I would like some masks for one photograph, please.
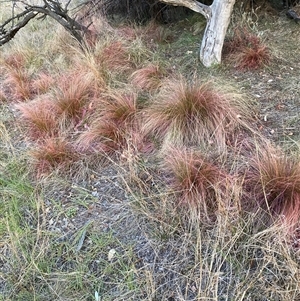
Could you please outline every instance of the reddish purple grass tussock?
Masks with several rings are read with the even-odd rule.
[[[136,114],[137,112],[136,95],[132,94],[120,93],[115,92],[105,96],[96,103],[95,113],[90,116],[91,122],[88,131],[84,132],[79,138],[78,143],[80,148],[84,150],[93,150],[105,152],[112,152],[123,148],[127,146],[127,140],[131,133],[137,130],[137,125]]]
[[[252,33],[251,33],[245,28],[236,28],[233,37],[229,39],[224,42],[223,53],[226,58],[227,56],[229,60],[234,63],[235,67],[238,69],[257,69],[262,67],[270,63],[271,57],[270,51],[267,46],[262,43],[260,38]]]
[[[111,70],[116,71],[116,70],[120,71],[120,72],[131,68],[131,64],[129,59],[129,55],[125,47],[122,42],[118,41],[113,41],[115,42],[112,42],[102,49],[101,53],[99,54],[98,59],[99,63],[103,66],[103,65],[109,70]]]
[[[7,98],[5,93],[3,90],[2,92],[0,88],[0,103],[3,102],[5,102]]]
[[[254,48],[249,47],[242,50],[242,51],[237,57],[237,67],[240,69],[256,69],[260,68],[265,65],[269,64],[270,60],[270,53],[267,47],[263,45],[259,45],[261,46],[253,47]]]
[[[54,102],[57,108],[58,112],[66,118],[75,120],[77,123],[81,118],[85,107],[88,103],[93,91],[93,80],[88,74],[75,71],[65,75],[61,76],[59,80],[57,89],[54,90]]]
[[[177,197],[180,203],[198,208],[200,211],[204,212],[206,216],[210,216],[215,213],[219,206],[218,202],[228,199],[225,195],[230,186],[230,178],[228,174],[200,153],[192,150],[175,148],[169,148],[163,164],[164,171],[170,174],[170,178],[169,182],[172,189],[177,192]]]
[[[149,65],[134,72],[131,76],[132,81],[133,85],[141,89],[147,90],[151,91],[156,90],[161,86],[165,73],[159,65]]]
[[[173,34],[169,31],[163,26],[156,21],[154,20],[155,21],[151,21],[143,28],[143,32],[141,32],[142,37],[144,41],[149,47],[154,49],[156,43],[172,42],[175,38],[174,34]]]
[[[295,158],[284,155],[279,156],[266,151],[267,152],[263,153],[255,160],[251,169],[247,174],[245,184],[246,189],[249,193],[250,201],[253,205],[253,201],[257,203],[259,207],[261,207],[276,217],[283,217],[291,226],[298,222],[300,217],[300,165],[299,158]]]
[[[20,113],[20,120],[24,126],[30,138],[34,140],[38,140],[43,139],[46,137],[51,137],[57,135],[59,128],[58,123],[57,112],[52,99],[47,98],[43,99],[39,99],[26,103],[22,103],[15,106]]]
[[[47,138],[42,141],[44,142],[37,145],[35,149],[30,152],[35,161],[35,168],[37,173],[37,177],[45,175],[49,173],[55,169],[64,168],[64,169],[70,166],[74,162],[78,159],[78,153],[74,149],[71,144],[62,138]]]
[[[224,148],[226,143],[226,137],[230,132],[235,130],[240,123],[239,117],[243,114],[238,106],[234,105],[229,97],[214,89],[210,83],[201,84],[197,83],[189,84],[184,79],[170,81],[167,85],[163,87],[155,100],[145,112],[144,130],[146,135],[149,135],[162,142],[167,141],[181,145],[215,144],[219,148]]]
[[[124,37],[127,41],[131,41],[135,40],[138,36],[139,35],[138,30],[130,26],[124,26],[117,28],[117,31],[120,36]]]
[[[20,52],[14,52],[9,55],[4,59],[4,63],[5,67],[9,69],[9,68],[14,69],[22,69],[24,68],[26,63],[26,59],[24,54]]]
[[[33,93],[30,80],[30,76],[28,74],[25,70],[17,69],[11,69],[7,71],[6,78],[4,82],[5,85],[8,85],[10,92],[12,96],[13,100],[20,101],[24,101],[30,99]]]
[[[4,61],[5,79],[4,83],[8,88],[10,96],[15,100],[19,101],[23,101],[29,99],[33,93],[32,89],[30,85],[30,77],[28,73],[25,68],[26,62],[26,58],[24,54],[20,52],[15,52],[5,58]]]
[[[43,94],[49,91],[50,89],[53,85],[55,81],[55,79],[50,75],[46,73],[42,72],[41,72],[36,79],[32,80],[31,84],[32,90],[33,90],[35,94]]]
[[[120,149],[121,145],[124,143],[123,134],[118,127],[113,121],[101,118],[99,119],[95,119],[88,130],[81,135],[78,140],[78,145],[81,150],[85,152],[93,152],[110,153],[116,150]]]

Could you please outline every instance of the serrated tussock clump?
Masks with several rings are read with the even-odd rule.
[[[143,129],[146,135],[153,137],[154,139],[163,144],[171,142],[176,145],[184,145],[205,146],[210,145],[216,149],[225,150],[227,137],[235,131],[240,125],[245,124],[242,119],[249,115],[242,99],[237,95],[227,93],[215,88],[211,83],[202,83],[198,81],[190,83],[181,78],[167,81],[155,97],[153,101],[145,111],[145,117]]]

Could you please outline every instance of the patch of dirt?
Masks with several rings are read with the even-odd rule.
[[[251,97],[257,104],[259,125],[257,126],[267,138],[285,148],[292,146],[299,141],[300,137],[300,65],[298,53],[300,52],[300,38],[299,40],[300,24],[295,23],[293,20],[288,20],[284,14],[273,19],[273,23],[269,18],[268,23],[262,24],[257,28],[259,36],[261,35],[263,43],[270,49],[271,55],[271,64],[259,70],[250,71],[244,70],[240,71],[232,69],[229,65],[226,74],[234,79],[238,84],[242,91]]]

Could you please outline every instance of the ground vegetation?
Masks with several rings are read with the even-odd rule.
[[[190,15],[178,22],[167,24],[152,22],[134,24],[123,19],[91,18],[90,35],[84,36],[85,50],[76,39],[52,20],[32,20],[19,36],[0,49],[0,301],[43,300],[97,300],[262,300],[295,301],[300,299],[299,172],[299,97],[299,62],[295,53],[299,52],[299,24],[272,9],[250,9],[241,5],[235,8],[225,43],[222,65],[207,69],[197,61],[198,37],[205,28],[205,21],[200,15]]]

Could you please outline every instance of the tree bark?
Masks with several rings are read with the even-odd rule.
[[[215,64],[221,63],[221,58],[222,50],[226,33],[229,25],[232,12],[235,0],[214,0],[213,4],[210,6],[211,10],[211,17],[207,19],[207,23],[205,31],[203,37],[200,50],[200,60],[204,66],[209,67]]]
[[[214,0],[212,5],[208,6],[195,0],[159,0],[162,2],[176,6],[184,6],[196,12],[200,13],[207,19],[207,23],[205,31],[203,37],[200,49],[200,60],[204,66],[209,67],[213,65],[221,63],[221,55],[225,37],[230,20],[234,5],[237,0]]]

